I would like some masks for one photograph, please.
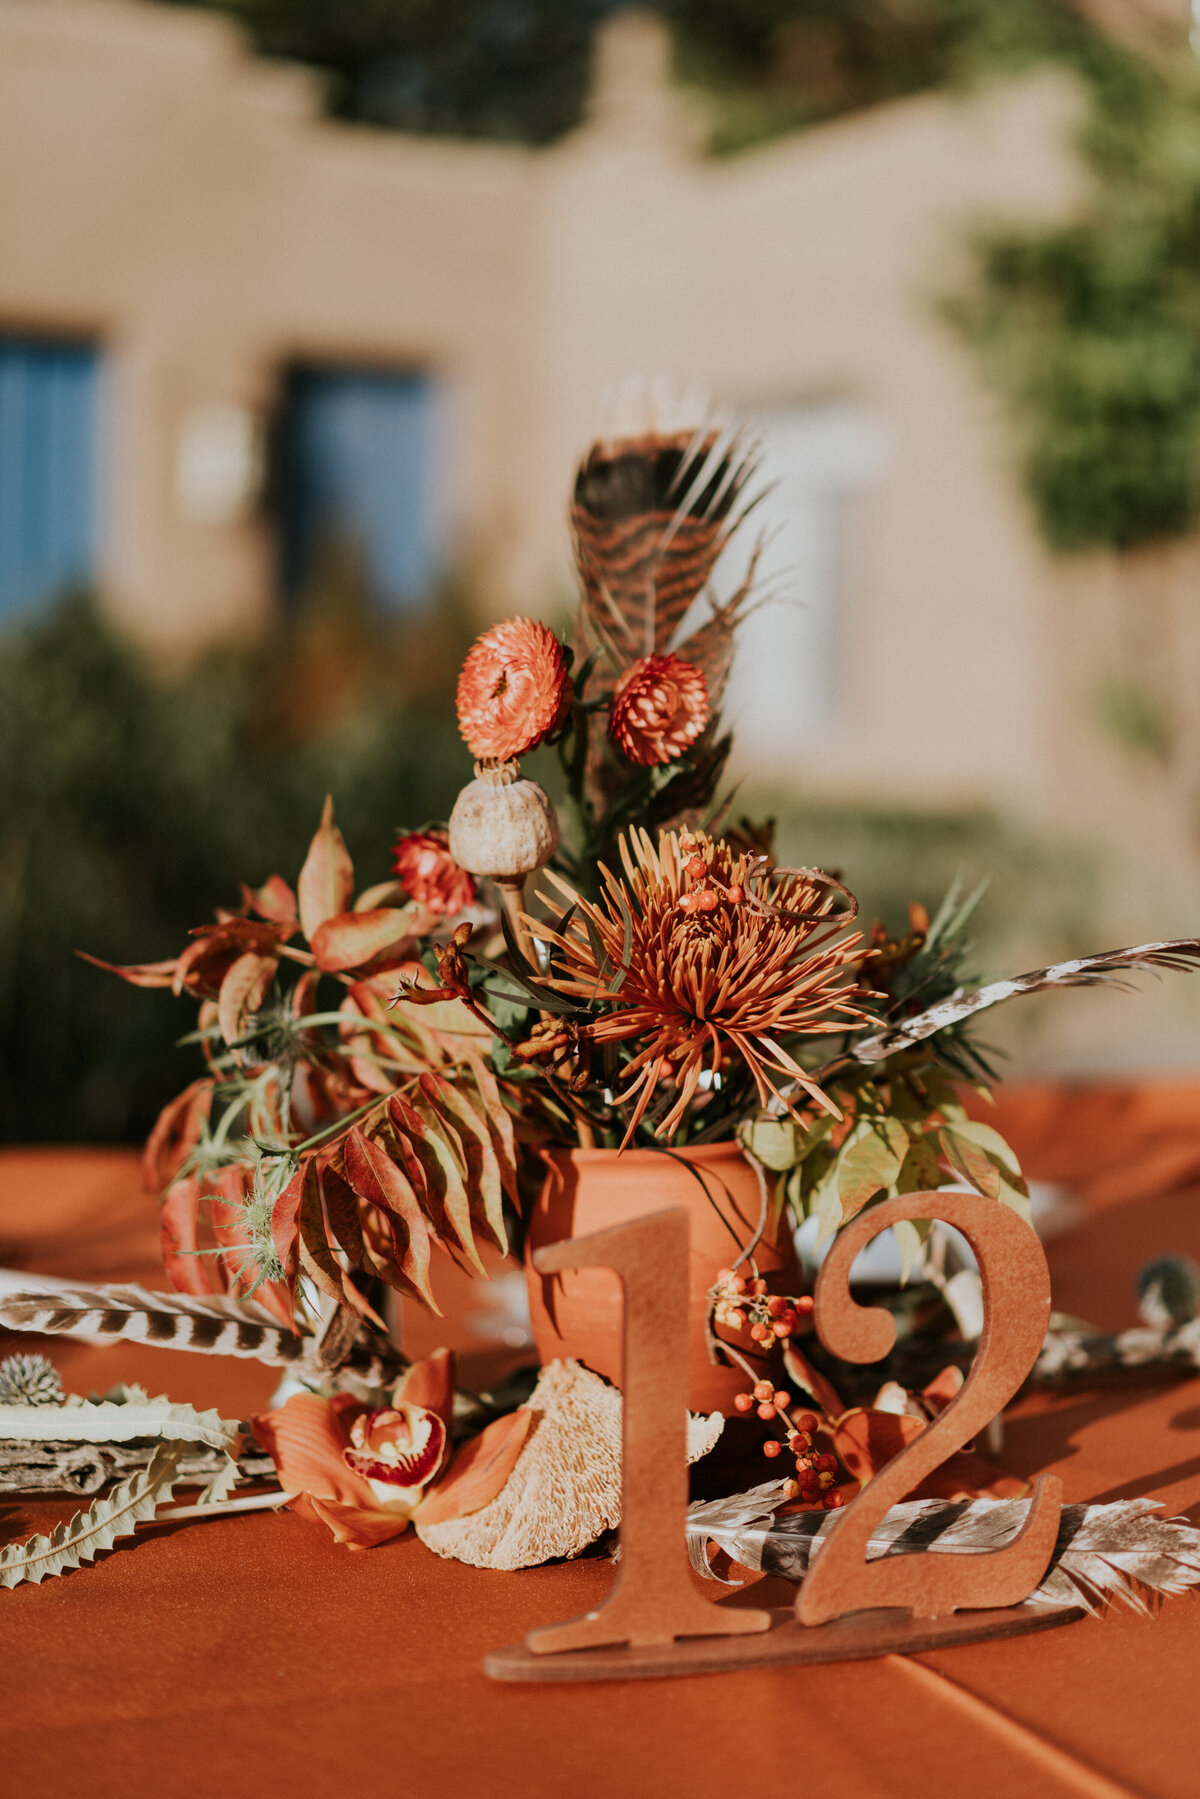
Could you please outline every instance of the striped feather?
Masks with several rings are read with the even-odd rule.
[[[647,435],[594,444],[577,472],[570,514],[576,558],[585,591],[584,609],[590,626],[621,668],[643,656],[667,651],[691,604],[706,583],[732,530],[744,515],[745,490],[757,464],[738,434],[708,430]]]
[[[311,1334],[290,1331],[254,1301],[147,1290],[134,1284],[89,1286],[32,1279],[13,1291],[14,1282],[24,1282],[24,1277],[7,1274],[0,1292],[0,1328],[80,1338],[107,1343],[123,1340],[189,1352],[249,1358],[275,1365],[321,1369],[320,1345]],[[357,1343],[349,1349],[340,1365],[351,1372],[394,1378],[405,1364],[399,1359]]]
[[[1158,1501],[1142,1498],[1103,1505],[1065,1505],[1049,1570],[1027,1603],[1083,1607],[1094,1615],[1117,1599],[1142,1612],[1150,1610],[1143,1593],[1173,1595],[1200,1586],[1200,1531],[1181,1520],[1160,1517]],[[710,1541],[743,1566],[800,1582],[838,1514],[811,1510],[773,1515],[785,1502],[782,1482],[772,1482],[736,1496],[689,1506],[687,1520],[688,1549],[694,1568],[711,1576],[704,1548]],[[911,1553],[976,1553],[1003,1548],[1014,1539],[1028,1516],[1030,1501],[984,1499],[955,1502],[936,1500],[909,1501],[891,1508],[870,1538],[868,1556]]]
[[[1192,971],[1200,960],[1200,938],[1151,943],[1064,962],[995,982],[971,992],[960,991],[915,1017],[859,1040],[849,1052],[858,1062],[871,1063],[912,1046],[984,1009],[1016,996],[1061,987],[1085,986],[1106,983],[1125,984],[1120,977],[1131,972],[1162,969]]]

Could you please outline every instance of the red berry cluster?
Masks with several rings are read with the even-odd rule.
[[[788,1448],[795,1455],[796,1477],[784,1483],[788,1498],[799,1499],[808,1504],[820,1503],[827,1510],[839,1509],[844,1503],[843,1494],[832,1490],[837,1476],[838,1464],[835,1456],[825,1453],[814,1452],[814,1438],[820,1422],[814,1413],[803,1413],[788,1431]],[[776,1447],[775,1454],[779,1453],[781,1445]]]
[[[734,1330],[743,1330],[749,1321],[751,1337],[765,1348],[777,1341],[784,1341],[812,1314],[814,1302],[810,1296],[791,1298],[767,1294],[767,1283],[760,1278],[747,1279],[724,1267],[717,1274],[716,1322]]]
[[[738,1411],[746,1413],[754,1409],[761,1420],[769,1422],[784,1416],[792,1402],[791,1397],[786,1391],[776,1390],[771,1382],[765,1380],[757,1382],[752,1391],[739,1393],[735,1396],[734,1405]],[[764,1446],[764,1453],[771,1458],[781,1453],[783,1444],[777,1439],[770,1439]]]
[[[679,896],[678,909],[686,914],[715,912],[722,898],[735,908],[743,903],[744,893],[741,885],[736,883],[725,886],[712,875],[705,859],[698,851],[695,839],[686,836],[681,839],[681,849],[688,859],[684,865],[684,871],[694,885]]]

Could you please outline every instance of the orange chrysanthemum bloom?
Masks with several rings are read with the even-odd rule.
[[[555,946],[545,985],[598,1011],[585,1029],[594,1042],[636,1041],[641,1045],[625,1072],[631,1078],[621,1102],[637,1101],[624,1141],[629,1140],[660,1082],[673,1084],[676,1096],[655,1134],[667,1136],[680,1127],[706,1065],[715,1074],[729,1057],[746,1064],[762,1105],[778,1097],[797,1115],[771,1075],[779,1074],[836,1117],[839,1110],[778,1040],[784,1035],[841,1032],[864,1017],[854,1000],[855,982],[848,968],[861,957],[861,934],[840,935],[853,912],[833,916],[835,896],[807,871],[765,872],[765,858],[740,853],[699,833],[663,834],[656,849],[644,830],[619,840],[626,881],[602,867],[605,893],[594,906],[549,873],[569,905],[552,902],[559,930],[538,929]]]
[[[709,720],[710,708],[705,676],[699,668],[670,653],[640,658],[625,671],[613,692],[610,717],[610,736],[629,761],[645,766],[661,765],[677,759],[703,731]]]
[[[504,761],[522,755],[543,741],[566,716],[571,694],[565,657],[559,641],[547,627],[526,617],[501,622],[479,638],[466,657],[457,686],[457,713],[461,732],[475,758]]]

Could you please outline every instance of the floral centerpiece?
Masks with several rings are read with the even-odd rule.
[[[517,1230],[587,1229],[581,1172],[598,1160],[640,1170],[629,1205],[653,1210],[659,1178],[717,1232],[695,1271],[696,1367],[727,1369],[734,1409],[786,1422],[798,1388],[830,1418],[842,1410],[829,1378],[805,1351],[811,1309],[790,1244],[790,1225],[812,1217],[826,1240],[873,1201],[954,1181],[1027,1214],[1028,1191],[1011,1148],[963,1106],[963,1086],[985,1088],[989,1068],[969,1035],[972,1016],[996,1001],[1041,987],[1101,980],[1130,967],[1191,965],[1200,943],[1149,944],[975,989],[964,979],[965,929],[978,896],[954,891],[934,918],[914,904],[906,936],[857,928],[854,896],[828,872],[776,865],[769,827],[731,818],[721,783],[731,744],[719,716],[739,624],[753,600],[755,570],[723,605],[706,591],[717,559],[754,504],[754,460],[739,435],[707,429],[644,433],[593,444],[577,473],[569,512],[582,595],[572,641],[525,617],[489,629],[467,655],[457,691],[460,728],[477,765],[448,822],[400,836],[391,880],[360,892],[329,801],[295,887],[276,874],[197,931],[177,958],[118,970],[126,980],[193,996],[207,1071],[164,1110],[145,1149],[147,1182],[162,1192],[162,1252],[171,1281],[187,1295],[254,1296],[282,1320],[320,1329],[322,1368],[334,1372],[358,1344],[384,1348],[386,1288],[437,1309],[440,1257],[484,1273],[483,1244],[507,1253]],[[333,1434],[359,1487],[438,1432],[399,1402]],[[806,1429],[788,1424],[806,1497],[820,1502],[839,1464],[812,1446],[821,1421],[805,1413]],[[573,1347],[562,1292],[540,1311],[532,1289],[539,1343]],[[558,755],[560,804],[521,770],[521,759],[543,744]],[[906,1273],[922,1250],[921,1224],[896,1226]],[[611,1343],[579,1358],[613,1376]]]

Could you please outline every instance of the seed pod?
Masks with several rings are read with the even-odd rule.
[[[460,792],[449,821],[449,849],[456,862],[471,873],[502,882],[519,883],[548,862],[559,842],[558,820],[550,800],[538,783],[521,778],[519,763],[514,760],[495,766],[475,765],[476,778]]]

